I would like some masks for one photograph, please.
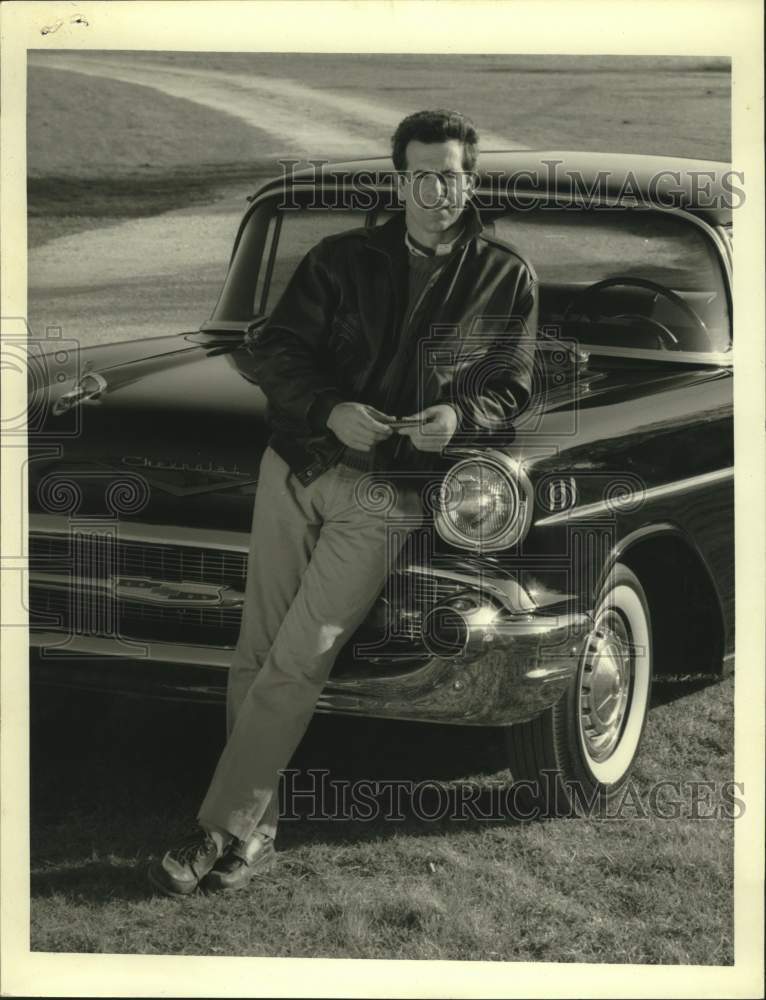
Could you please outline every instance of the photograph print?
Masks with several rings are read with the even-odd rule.
[[[746,798],[734,772],[733,218],[745,199],[744,176],[731,165],[731,60],[722,56],[393,54],[41,49],[27,57],[28,412],[31,949],[36,952],[714,966],[734,963],[734,832]]]

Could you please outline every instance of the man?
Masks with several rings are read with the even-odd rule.
[[[406,474],[427,467],[459,430],[503,429],[529,398],[538,297],[534,272],[515,250],[486,233],[473,203],[478,137],[472,122],[454,111],[422,111],[403,119],[393,137],[393,159],[403,211],[376,229],[356,229],[324,239],[303,258],[267,324],[248,345],[268,401],[273,432],[261,463],[253,519],[242,625],[229,676],[227,699],[228,740],[198,815],[199,832],[151,866],[152,883],[166,893],[185,896],[196,889],[237,889],[273,863],[279,775],[301,740],[340,649],[366,617],[385,584],[392,560],[422,520],[421,500]],[[459,339],[489,316],[495,330],[476,363],[461,367],[451,352],[424,367],[417,348],[438,328]],[[395,485],[388,505],[366,501],[362,487],[373,474]],[[413,421],[410,426],[391,425],[404,416]]]

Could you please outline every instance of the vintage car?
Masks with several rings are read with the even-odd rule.
[[[495,236],[516,246],[538,273],[540,296],[533,399],[510,429],[451,441],[424,487],[429,512],[416,545],[405,547],[368,618],[345,646],[321,695],[317,711],[416,721],[504,727],[513,776],[530,782],[555,775],[566,802],[608,801],[624,786],[642,740],[653,680],[724,676],[734,661],[731,218],[738,191],[727,164],[625,155],[516,151],[483,154],[476,204]],[[29,584],[31,675],[36,682],[185,699],[222,699],[241,617],[250,529],[260,458],[269,436],[266,406],[248,348],[305,251],[324,236],[357,226],[376,226],[399,210],[390,163],[381,159],[329,164],[273,179],[252,196],[237,234],[225,282],[210,319],[198,330],[32,358],[29,391]],[[472,360],[455,355],[455,373]]]

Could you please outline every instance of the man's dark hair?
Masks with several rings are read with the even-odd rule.
[[[410,141],[415,140],[425,143],[439,143],[454,139],[459,140],[463,145],[463,168],[468,171],[474,170],[478,156],[478,133],[473,123],[467,117],[456,111],[441,109],[420,111],[408,116],[399,123],[392,137],[392,159],[396,170],[403,171],[407,169],[406,148]]]

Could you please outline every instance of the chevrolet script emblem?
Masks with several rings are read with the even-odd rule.
[[[244,595],[230,586],[188,582],[175,582],[159,581],[144,577],[117,577],[113,583],[114,596],[120,599],[155,603],[172,606],[198,605],[216,607],[242,607]]]

